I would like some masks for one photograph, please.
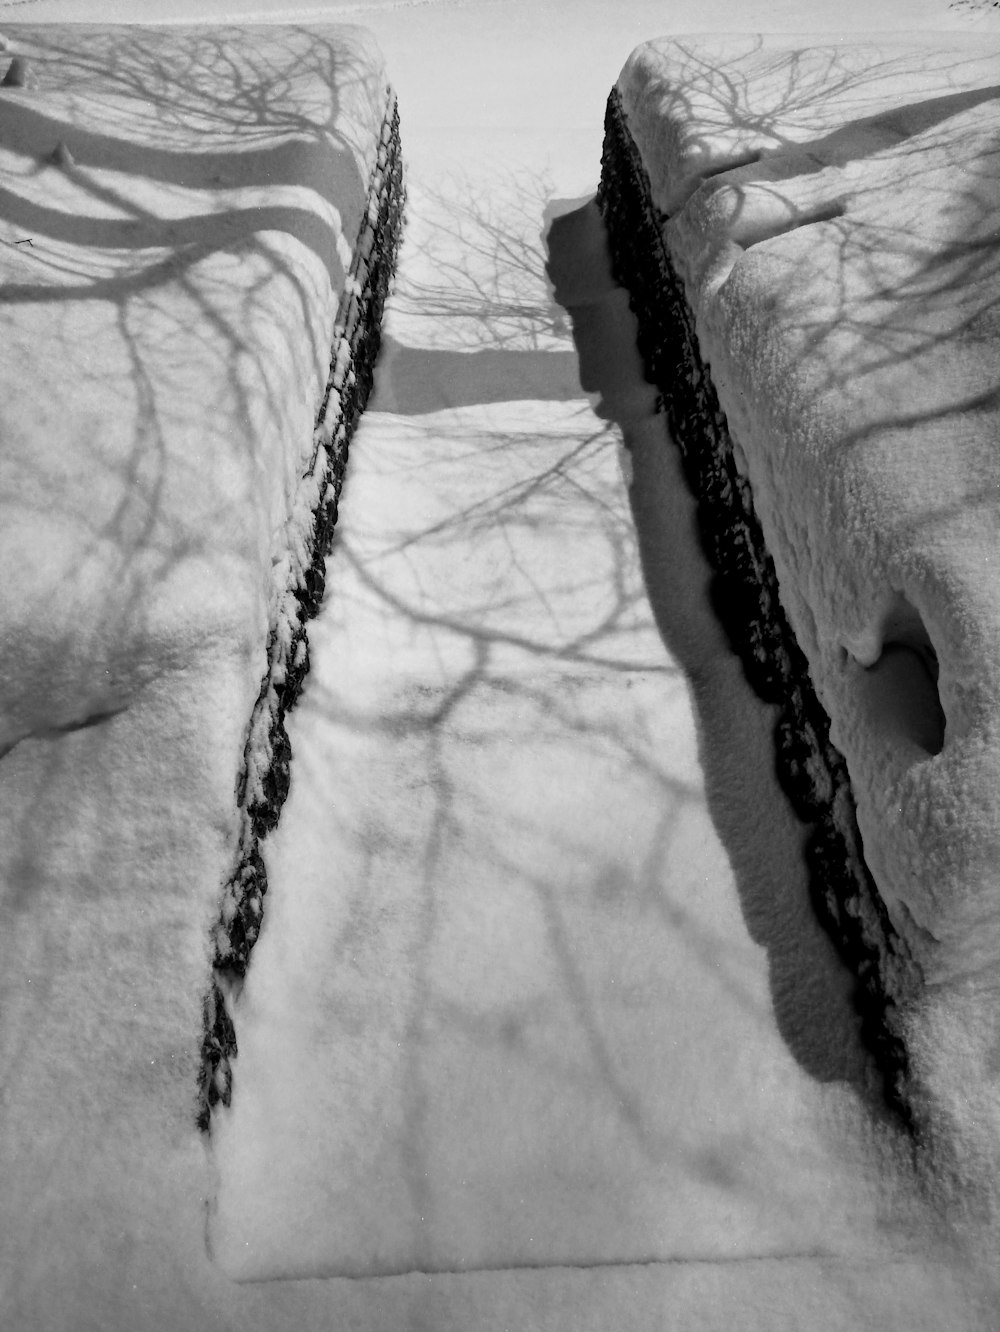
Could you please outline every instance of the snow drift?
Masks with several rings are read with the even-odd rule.
[[[2,1213],[7,1325],[57,1326],[68,1287],[117,1268],[121,1284],[94,1289],[92,1316],[117,1327],[129,1316],[107,1300],[163,1282],[180,1317],[187,1283],[203,1258],[203,1209],[212,1187],[199,1126],[228,1087],[233,1040],[221,988],[245,968],[264,889],[256,842],[277,820],[288,756],[281,723],[307,668],[303,624],[318,602],[347,443],[368,392],[402,207],[397,120],[378,51],[367,34],[352,28],[137,29],[5,27],[0,145],[0,269],[3,279],[0,385],[0,552],[5,580],[0,627],[0,885],[0,1066],[3,1072]]]
[[[860,976],[870,1032],[897,1107],[913,1118],[938,1170],[957,1172],[966,1201],[998,1177],[1000,1133],[996,1107],[998,1020],[994,999],[1000,944],[1000,743],[1000,607],[991,571],[996,548],[998,391],[996,317],[1000,272],[995,221],[1000,186],[997,52],[971,44],[909,44],[878,38],[856,46],[811,46],[794,38],[747,38],[653,42],[632,54],[610,99],[602,200],[621,277],[633,292],[645,356],[702,507],[703,538],[717,572],[717,602],[756,688],[781,708],[777,750],[786,788],[811,830],[809,853],[816,899]]]

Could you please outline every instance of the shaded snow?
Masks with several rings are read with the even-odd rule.
[[[295,496],[310,456],[344,266],[361,218],[385,97],[377,53],[357,32],[272,32],[264,43],[235,30],[163,33],[19,28],[6,30],[6,54],[25,57],[31,78],[3,89],[1,268],[4,277],[0,553],[4,568],[3,633],[0,639],[0,777],[2,1093],[4,1324],[55,1327],[70,1311],[66,1289],[96,1281],[92,1318],[104,1327],[127,1323],[127,1289],[184,1302],[185,1270],[204,1265],[204,1209],[212,1188],[210,1163],[195,1124],[203,1000],[209,986],[211,931],[237,848],[235,785],[288,551],[304,518]]]
[[[995,237],[1000,50],[973,43],[907,45],[886,39],[848,49],[731,39],[719,45],[697,40],[651,45],[634,56],[621,79],[637,140],[652,168],[657,199],[671,215],[664,232],[695,312],[699,339],[750,481],[787,610],[851,775],[867,862],[924,987],[901,1016],[913,1053],[913,1097],[938,1169],[957,1172],[962,1208],[992,1190],[998,1162],[993,975],[1000,952],[997,701],[1000,696],[1000,617],[995,594],[997,385],[995,327],[1000,284]]]

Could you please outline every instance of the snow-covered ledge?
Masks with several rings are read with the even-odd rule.
[[[283,721],[307,666],[303,624],[318,604],[349,437],[367,397],[402,209],[398,125],[379,50],[362,30],[344,27],[140,28],[6,26],[0,36],[0,520],[0,1148],[3,1322],[63,1327],[69,1290],[113,1270],[118,1291],[163,1289],[182,1318],[186,1291],[204,1260],[204,1210],[213,1190],[204,1134],[212,1102],[228,1094],[232,1036],[223,991],[245,967],[264,893],[256,842],[276,821],[288,777]],[[126,1325],[117,1304],[105,1325]]]
[[[778,754],[786,789],[812,830],[808,849],[818,904],[858,974],[868,1028],[894,1102],[913,1123],[935,1169],[958,1176],[964,1199],[994,1194],[1000,1179],[1000,592],[996,576],[1000,522],[998,308],[1000,297],[1000,47],[934,35],[923,43],[876,37],[857,45],[752,37],[654,41],[633,53],[610,99],[601,200],[620,278],[631,290],[644,355],[702,506],[703,537],[717,574],[718,606],[754,685],[779,707]]]

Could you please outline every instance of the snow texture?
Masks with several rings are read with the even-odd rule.
[[[994,980],[1000,955],[1000,609],[996,589],[998,387],[996,321],[1000,268],[995,221],[1000,195],[1000,50],[978,43],[910,44],[881,39],[855,46],[805,46],[792,38],[652,42],[631,56],[618,85],[630,132],[647,171],[651,198],[663,215],[663,236],[694,316],[694,325],[777,575],[780,596],[850,775],[866,859],[903,950],[882,974],[911,1063],[906,1093],[939,1170],[955,1173],[966,1206],[975,1194],[989,1210],[1000,1166],[1000,1119],[996,1111],[998,1027]]]
[[[394,246],[369,195],[369,178],[391,187],[392,103],[375,43],[355,28],[293,29],[6,28],[2,109],[2,306],[0,552],[5,578],[0,656],[3,1038],[2,1215],[5,1325],[54,1326],[60,1308],[21,1304],[93,1272],[92,1256],[139,1279],[156,1248],[156,1282],[176,1284],[182,1308],[185,1264],[197,1264],[212,1172],[195,1123],[226,1085],[225,1050],[207,1049],[211,1066],[198,1103],[203,1022],[227,1028],[210,964],[231,963],[232,934],[216,930],[223,886],[277,808],[263,811],[280,716],[304,667],[301,620],[322,591],[313,567],[331,527],[347,438],[370,383],[380,305],[367,289]],[[86,1315],[114,1327],[121,1315],[97,1301]],[[248,904],[231,893],[222,904],[224,922]]]
[[[370,183],[368,205],[345,283],[332,340],[331,368],[313,437],[313,455],[303,473],[287,520],[284,554],[272,562],[272,577],[280,591],[268,631],[267,666],[251,719],[236,791],[242,817],[237,862],[225,889],[215,939],[217,980],[206,1003],[206,1036],[203,1048],[201,1126],[207,1129],[211,1110],[218,1101],[228,1104],[231,1091],[231,1063],[238,1041],[225,996],[244,976],[260,930],[268,879],[259,841],[276,827],[289,788],[291,752],[284,717],[298,700],[310,664],[306,624],[318,611],[325,588],[325,560],[332,546],[350,439],[371,390],[384,301],[395,265],[402,215],[402,174],[398,115],[390,94]]]
[[[701,543],[712,568],[711,599],[757,696],[779,709],[774,729],[776,770],[787,797],[809,830],[804,850],[813,902],[858,981],[857,996],[866,1043],[876,1056],[890,1103],[908,1119],[900,1081],[906,1067],[905,1046],[892,1026],[900,986],[894,986],[894,1002],[886,1001],[886,977],[891,957],[899,973],[901,947],[863,860],[848,775],[842,757],[829,741],[829,721],[812,688],[807,665],[782,609],[774,570],[753,504],[750,487],[738,468],[732,440],[709,373],[700,357],[683,288],[664,245],[657,213],[650,201],[646,174],[623,117],[621,100],[615,89],[608,104],[600,202],[609,230],[616,274],[630,294],[638,318],[639,342],[650,379],[659,387],[664,420],[682,455],[686,478],[698,500]]]
[[[809,908],[800,832],[770,773],[771,710],[752,697],[710,611],[690,500],[641,371],[625,294],[610,280],[594,206],[605,96],[630,48],[651,33],[731,24],[732,0],[575,0],[570,22],[564,0],[348,3],[376,32],[403,107],[411,213],[374,403],[356,433],[322,615],[310,626],[310,679],[291,718],[289,802],[260,850],[270,878],[264,927],[244,983],[227,989],[240,1040],[230,1107],[216,1105],[209,1136],[194,1129],[202,994],[214,958],[219,889],[241,854],[232,778],[245,759],[246,721],[266,674],[270,598],[260,591],[260,648],[230,668],[213,652],[155,678],[122,712],[71,732],[23,738],[0,763],[3,904],[0,1323],[12,1332],[400,1332],[799,1331],[986,1332],[997,1321],[962,1259],[927,1221],[890,1130],[869,1120],[854,1091],[862,1071],[847,978]],[[218,116],[250,133],[262,106],[242,62],[263,42],[267,70],[310,65],[281,55],[289,36],[235,33],[219,53]],[[746,0],[741,23],[859,30],[874,22],[871,0]],[[311,9],[268,0],[130,0],[129,19],[249,22],[282,11],[299,23]],[[0,0],[0,18],[106,19],[123,13],[111,0]],[[306,409],[274,535],[278,548],[313,446]],[[902,25],[933,24],[946,0],[880,0],[876,13]],[[245,338],[256,376],[281,363],[283,337],[259,345],[255,327]],[[107,127],[118,138],[156,108],[125,97]],[[183,61],[166,87],[173,118],[194,105]],[[538,236],[554,216],[549,254],[560,303],[549,298]],[[213,322],[187,317],[171,336],[212,341]],[[628,497],[619,487],[615,456],[624,439],[634,480]],[[77,151],[63,124],[50,148],[67,168]],[[46,34],[76,59],[78,36],[65,27]],[[209,504],[197,539],[210,540],[216,524]],[[228,289],[253,275],[235,263]]]
[[[547,298],[536,226],[548,191],[522,173],[497,180],[486,200],[473,177],[414,193],[377,391],[355,443],[329,575],[331,593],[312,629],[313,670],[288,728],[295,756],[287,808],[263,850],[271,885],[265,927],[234,1010],[240,1036],[232,1102],[212,1119],[219,1188],[210,1231],[216,1261],[243,1282],[638,1262],[728,1263],[730,1256],[833,1254],[849,1264],[887,1263],[898,1286],[910,1280],[920,1217],[894,1173],[892,1134],[868,1124],[850,1089],[852,1028],[845,979],[809,910],[792,815],[766,820],[771,860],[754,895],[735,886],[729,849],[713,832],[715,810],[728,805],[729,828],[750,820],[753,800],[773,785],[762,745],[768,718],[743,714],[738,664],[720,643],[698,576],[658,588],[674,624],[690,615],[702,680],[729,701],[709,711],[717,750],[749,730],[754,778],[730,772],[710,799],[704,789],[694,711],[680,664],[664,651],[644,587],[627,499],[618,482],[614,429],[563,376],[569,330]],[[656,511],[671,481],[657,471],[664,441],[640,372],[610,380],[606,367],[632,348],[611,342],[595,321],[584,380],[637,429],[631,438],[647,543],[668,559],[691,515]],[[582,330],[589,309],[616,305],[593,206],[550,249],[562,296]],[[786,1044],[774,1030],[763,939],[772,939],[788,984]],[[407,411],[413,381],[424,385],[418,409]],[[753,912],[755,938],[742,930],[742,911]]]

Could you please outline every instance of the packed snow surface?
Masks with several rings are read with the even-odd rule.
[[[176,1055],[198,1033],[211,897],[228,867],[232,764],[242,742],[237,716],[261,679],[239,653],[228,676],[221,656],[166,675],[117,715],[64,734],[24,739],[3,759],[5,932],[4,1057],[0,1322],[17,1332],[205,1328],[260,1332],[687,1329],[733,1332],[990,1329],[972,1279],[909,1195],[890,1134],[869,1123],[852,1089],[861,1077],[848,985],[808,910],[799,836],[769,773],[770,714],[749,695],[709,613],[691,509],[634,357],[634,329],[585,202],[597,187],[604,99],[631,47],[652,33],[732,24],[732,1],[599,0],[503,3],[364,6],[400,95],[412,211],[376,398],[356,437],[324,615],[313,627],[313,675],[293,723],[293,790],[268,855],[270,912],[241,997],[233,1109],[204,1150],[188,1119],[195,1069]],[[931,22],[947,12],[938,0],[824,2],[764,0],[741,8],[740,23],[772,29]],[[257,18],[290,6],[135,0],[129,18]],[[0,1],[0,17],[112,18],[107,0]],[[560,305],[546,286],[538,237],[555,214],[550,246]],[[215,338],[215,305],[182,322],[189,338]],[[145,1063],[150,1023],[163,1027],[165,1056]],[[633,486],[627,497],[615,462],[624,439]],[[168,942],[151,917],[170,909]]]
[[[777,570],[781,595],[851,775],[867,862],[924,986],[904,1017],[914,1057],[916,1095],[928,1132],[968,1183],[997,1180],[1000,1152],[996,1057],[1000,1026],[995,1000],[1000,940],[1000,606],[996,573],[1000,513],[998,348],[1000,161],[1000,45],[907,43],[885,38],[852,46],[807,46],[795,39],[663,40],[637,50],[619,81],[631,131],[648,169],[654,200],[668,217],[663,232],[696,318],[699,345],[712,374]]]

